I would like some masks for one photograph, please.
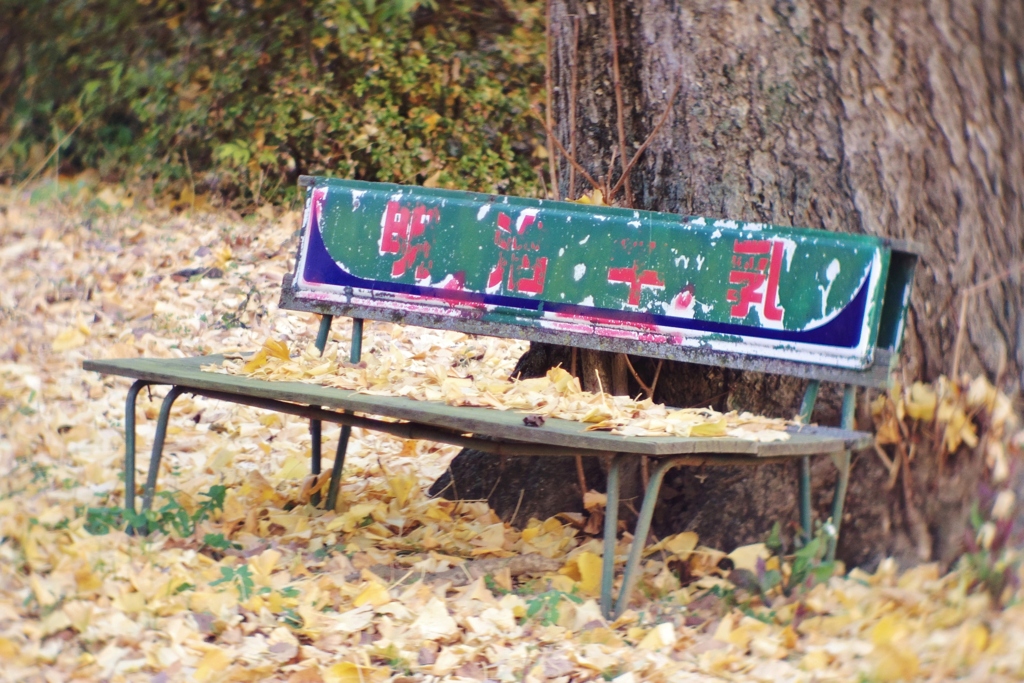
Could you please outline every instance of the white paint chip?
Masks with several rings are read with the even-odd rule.
[[[574,266],[573,275],[575,281],[580,281],[585,274],[587,269],[586,265],[581,263]]]
[[[827,267],[825,274],[827,281],[827,286],[817,285],[822,294],[821,311],[822,318],[827,317],[827,303],[830,291],[840,271],[840,263],[838,259],[833,259]]]

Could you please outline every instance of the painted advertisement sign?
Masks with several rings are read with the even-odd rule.
[[[870,365],[891,253],[877,238],[820,231],[617,208],[352,181],[319,179],[308,190],[303,244],[294,284],[297,297],[431,312],[688,346],[708,346],[712,349],[854,368]]]

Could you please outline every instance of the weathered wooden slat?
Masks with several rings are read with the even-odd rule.
[[[199,370],[201,365],[220,362],[223,357],[209,356],[180,359],[126,359],[85,361],[84,368],[91,371],[242,396],[253,396],[306,405],[319,406],[409,421],[487,438],[531,444],[544,444],[575,449],[568,452],[615,452],[657,456],[700,454],[775,457],[838,453],[850,448],[857,449],[870,445],[870,434],[824,427],[805,427],[793,430],[790,440],[766,443],[730,438],[630,437],[601,432],[587,432],[583,423],[549,418],[541,429],[523,425],[523,413],[472,407],[457,407],[399,397],[373,396],[306,383],[267,381]]]

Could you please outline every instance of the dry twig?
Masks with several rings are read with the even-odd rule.
[[[681,82],[681,74],[666,103],[665,109],[660,118],[651,132],[626,166],[623,175],[611,190],[609,196],[609,202],[611,198],[621,188],[628,175],[643,153],[651,143],[667,120],[669,114],[672,110],[672,104],[678,92]]]
[[[1010,277],[1024,272],[1024,263],[1019,263],[981,282],[966,288],[961,294],[961,302],[959,314],[958,327],[955,342],[952,370],[950,375],[953,380],[957,381],[962,348],[962,344],[966,326],[966,318],[968,307],[971,297],[1001,282]]]
[[[538,118],[544,127],[549,140],[553,141],[558,150],[570,163],[591,185],[594,190],[603,190],[602,186],[581,166],[576,162],[554,134],[550,126],[548,126],[546,120],[538,113],[534,109],[534,113]]]
[[[573,25],[573,45],[572,60],[570,65],[571,77],[571,82],[569,106],[569,121],[570,153],[572,162],[576,162],[576,119],[578,74],[579,17],[574,15],[572,19]],[[574,165],[570,164],[569,174],[568,199],[575,199],[575,176],[576,170]]]
[[[560,199],[557,171],[557,160],[552,148],[553,128],[552,100],[553,98],[551,56],[552,51],[551,28],[551,0],[547,0],[546,7],[546,24],[545,28],[546,46],[546,68],[545,75],[546,101],[545,128],[548,132],[548,154],[549,170],[553,197],[556,200]]]
[[[609,8],[609,24],[612,58],[613,83],[616,101],[617,127],[619,142],[620,161],[623,171],[619,183],[625,183],[627,206],[633,207],[634,203],[628,175],[625,133],[624,128],[624,115],[619,62],[617,33],[615,19],[615,9],[614,0],[608,0]]]
[[[16,188],[16,192],[22,191],[46,166],[49,162],[58,152],[60,147],[69,140],[72,135],[74,134],[84,121],[84,119],[78,122],[62,139],[58,141],[54,147],[50,152],[30,173]]]

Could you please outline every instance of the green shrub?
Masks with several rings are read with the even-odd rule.
[[[154,180],[158,190],[213,192],[243,206],[262,199],[287,200],[298,174],[306,173],[531,195],[537,193],[536,149],[542,133],[526,112],[543,88],[543,4],[536,0],[473,0],[473,5],[451,0],[237,0],[0,0],[0,157],[0,176],[14,181],[25,178],[63,136],[78,126],[59,153],[62,172],[96,167],[106,179]]]

